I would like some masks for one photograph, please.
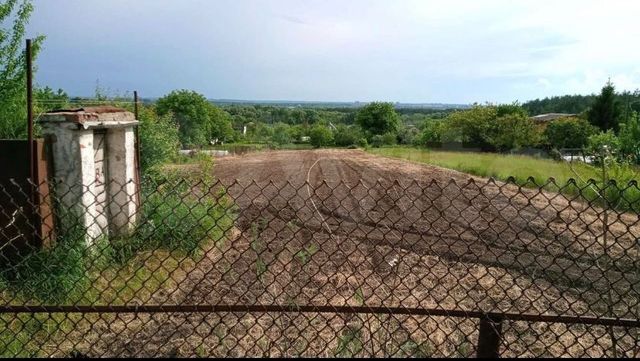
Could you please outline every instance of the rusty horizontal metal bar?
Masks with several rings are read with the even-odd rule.
[[[282,312],[311,313],[382,314],[432,316],[441,316],[461,318],[472,318],[499,319],[513,321],[544,322],[553,323],[597,325],[627,327],[640,327],[640,320],[624,318],[543,315],[456,310],[429,309],[394,307],[338,306],[320,306],[306,305],[302,306],[288,305],[116,305],[75,305],[60,306],[40,305],[28,306],[22,305],[8,306],[0,306],[0,313],[138,313],[217,313]]]

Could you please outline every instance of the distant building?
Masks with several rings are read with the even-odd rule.
[[[531,117],[530,119],[539,124],[546,124],[552,121],[562,118],[570,117],[574,117],[578,116],[576,114],[564,113],[545,113],[547,114],[542,114]]]

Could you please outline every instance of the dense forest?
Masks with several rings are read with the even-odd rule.
[[[535,115],[547,113],[561,113],[580,114],[585,112],[591,107],[596,95],[565,95],[559,96],[547,97],[543,99],[536,99],[523,103],[522,106],[530,115]],[[623,109],[623,111],[640,111],[640,91],[636,90],[635,92],[625,91],[617,95]]]

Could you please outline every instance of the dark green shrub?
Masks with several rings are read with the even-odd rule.
[[[334,140],[334,136],[332,131],[327,127],[320,124],[315,124],[312,128],[310,132],[310,143],[315,147],[320,147],[332,145]]]
[[[139,126],[140,148],[140,164],[143,172],[155,166],[168,162],[177,156],[180,145],[178,128],[171,115],[158,116],[153,109],[145,107],[141,107],[139,114],[140,122]]]
[[[420,133],[416,127],[412,126],[404,126],[400,128],[397,134],[397,140],[399,144],[408,145],[414,145]]]
[[[276,144],[281,146],[287,144],[291,142],[290,130],[290,126],[284,123],[278,122],[280,123],[275,124],[273,128],[273,132],[272,141]]]
[[[383,135],[374,135],[371,139],[371,146],[375,148],[378,148],[384,145]]]
[[[591,155],[595,157],[596,161],[600,164],[604,161],[617,159],[620,152],[620,142],[616,135],[610,130],[593,135],[588,138],[587,152]]]
[[[345,147],[358,144],[359,139],[363,136],[361,130],[356,126],[338,125],[334,137],[334,142],[336,146]]]
[[[568,148],[582,148],[587,145],[589,137],[596,133],[597,129],[584,119],[574,118],[560,118],[560,119],[550,122],[546,127],[544,131],[545,140],[549,147],[557,149]]]
[[[400,119],[392,103],[376,102],[372,102],[359,110],[356,114],[356,122],[369,135],[374,136],[377,134],[392,133],[396,133],[400,126]]]
[[[619,139],[620,141],[620,150],[623,157],[636,164],[640,164],[640,118],[636,112],[633,112],[627,121],[620,125]]]
[[[393,145],[397,144],[397,138],[395,133],[386,133],[382,135],[382,144],[385,145]]]

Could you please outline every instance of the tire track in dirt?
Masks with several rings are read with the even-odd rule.
[[[309,176],[318,209],[333,233],[353,236],[377,246],[398,243],[402,248],[415,251],[433,251],[454,261],[474,261],[491,266],[513,263],[521,272],[538,264],[554,268],[556,261],[579,262],[580,266],[576,272],[563,271],[564,264],[551,273],[555,277],[558,273],[573,274],[572,281],[579,282],[582,275],[591,275],[596,286],[603,279],[592,266],[593,256],[576,247],[576,243],[594,243],[585,232],[577,233],[551,229],[548,224],[558,225],[558,209],[572,214],[563,196],[552,200],[543,197],[540,202],[530,202],[522,193],[534,198],[539,191],[520,190],[515,193],[512,186],[503,187],[498,183],[493,187],[483,179],[435,167],[418,165],[371,156],[358,151],[321,150],[296,152],[273,152],[249,155],[254,172],[228,172],[233,163],[243,160],[222,159],[215,170],[222,181],[230,181],[229,176],[251,177],[266,180],[288,181],[296,184],[305,178],[297,172],[315,165]],[[366,186],[366,192],[359,192],[360,199],[351,193],[361,183]],[[403,182],[416,182],[415,190],[399,186]],[[405,189],[402,196],[407,198],[407,203],[401,206],[398,188]],[[467,181],[474,178],[478,185],[470,186]],[[412,242],[401,242],[407,236],[412,236]],[[311,223],[306,226],[317,232],[315,224]],[[563,247],[555,247],[556,242],[568,243]],[[566,247],[572,248],[572,254],[566,254]],[[521,253],[519,259],[512,253],[517,251]],[[298,167],[292,166],[291,161],[297,162]]]
[[[638,277],[637,273],[618,271],[604,272],[595,265],[607,255],[620,264],[636,265],[640,254],[636,240],[640,235],[637,215],[618,215],[611,226],[612,237],[617,239],[617,247],[606,255],[594,234],[598,234],[598,212],[564,198],[533,190],[523,190],[449,170],[372,156],[361,151],[341,150],[315,150],[311,151],[272,151],[225,158],[216,161],[214,176],[222,182],[238,208],[237,234],[222,246],[212,250],[180,287],[183,291],[181,302],[193,304],[246,304],[375,305],[557,314],[602,315],[606,310],[600,290],[608,286],[605,277],[618,280],[616,287],[631,296],[618,300],[617,317],[632,315]],[[210,340],[217,332],[226,332],[238,340],[237,348],[249,355],[261,355],[251,332],[258,332],[277,342],[290,342],[314,334],[309,345],[319,354],[336,346],[322,340],[336,340],[333,330],[358,321],[353,315],[316,315],[314,321],[321,325],[332,325],[319,331],[304,328],[304,319],[281,315],[160,315],[130,337],[137,340],[135,345],[113,345],[114,354],[171,354],[184,347],[185,355],[203,340],[215,356],[230,354]],[[413,321],[403,324],[407,334],[414,335],[425,327],[435,333],[443,333],[441,322],[428,326]],[[524,347],[549,347],[541,338],[523,339]],[[273,349],[285,355],[286,346],[274,342]]]

